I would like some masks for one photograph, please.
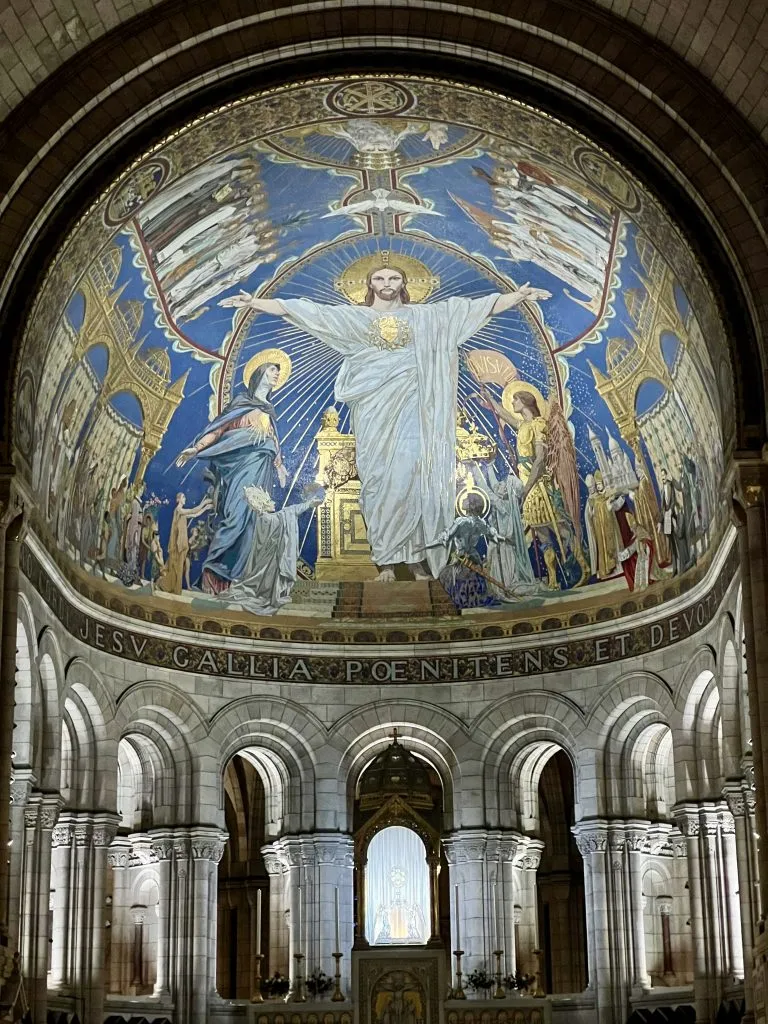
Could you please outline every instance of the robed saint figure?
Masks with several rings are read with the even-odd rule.
[[[324,305],[305,299],[263,299],[244,294],[223,300],[220,305],[247,308],[283,318],[344,356],[336,381],[335,399],[348,405],[356,444],[356,460],[361,485],[360,505],[372,554],[382,582],[393,581],[396,563],[406,563],[416,578],[435,577],[446,563],[446,550],[437,540],[455,516],[455,417],[459,366],[458,351],[492,315],[508,310],[523,301],[549,297],[549,292],[524,286],[508,294],[491,294],[475,299],[458,297],[425,304],[411,304],[404,270],[391,265],[376,267],[367,276],[367,297],[364,305]]]

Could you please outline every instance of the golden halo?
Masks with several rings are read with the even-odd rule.
[[[525,392],[531,395],[536,399],[541,415],[546,417],[548,412],[548,403],[538,388],[529,382],[516,380],[509,383],[503,390],[501,402],[505,410],[513,415],[517,416],[513,408],[513,400],[516,393]]]
[[[456,498],[455,507],[457,516],[466,517],[467,513],[463,506],[465,498],[472,494],[476,494],[482,499],[483,505],[482,511],[478,514],[481,518],[485,518],[488,514],[490,510],[490,500],[486,492],[473,483],[471,484],[466,484],[459,491]]]
[[[273,364],[278,366],[280,372],[277,383],[272,387],[275,391],[284,385],[291,373],[292,368],[291,359],[285,351],[277,348],[270,348],[254,355],[246,364],[243,371],[243,381],[248,388],[253,374],[257,368],[265,364]]]
[[[367,290],[367,277],[372,270],[380,266],[386,267],[391,266],[398,267],[404,271],[408,278],[407,289],[412,303],[424,302],[440,285],[439,277],[433,274],[423,262],[411,256],[396,254],[384,250],[360,258],[351,263],[334,283],[336,288],[352,303],[362,305],[365,301]]]

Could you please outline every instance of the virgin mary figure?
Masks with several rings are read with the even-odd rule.
[[[276,478],[281,487],[286,485],[287,475],[281,456],[276,424],[276,415],[271,400],[273,392],[284,384],[291,372],[290,357],[280,349],[270,349],[253,357],[245,367],[243,378],[247,390],[233,399],[226,407],[175,461],[180,467],[193,458],[207,460],[213,480],[214,510],[213,534],[203,566],[201,586],[206,593],[222,593],[244,575],[253,546],[257,514],[246,499],[245,488],[259,487],[270,495]]]

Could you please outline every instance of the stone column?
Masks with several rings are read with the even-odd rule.
[[[110,937],[110,975],[107,987],[111,993],[128,994],[130,978],[128,973],[129,965],[128,951],[130,947],[127,924],[130,901],[130,880],[129,876],[130,856],[130,840],[121,836],[114,839],[107,853],[107,860],[112,872],[112,899]]]
[[[701,829],[698,804],[688,803],[674,807],[675,820],[685,840],[689,890],[691,934],[693,952],[694,996],[697,1024],[706,1024],[713,1019],[717,1007],[712,1004],[710,971],[712,967],[708,940],[709,934],[705,909],[706,890],[703,886],[699,837]]]
[[[55,989],[66,989],[69,983],[71,923],[71,869],[74,838],[74,831],[69,814],[64,812],[52,833],[52,869],[51,878],[53,889],[53,914],[50,986]]]
[[[10,481],[5,479],[0,494],[0,535],[3,554],[0,665],[0,850],[7,851],[10,837],[11,817],[12,740],[15,702],[18,612],[19,557],[25,528],[23,507],[17,495],[10,488]],[[10,972],[14,949],[9,943],[9,911],[8,896],[9,865],[8,858],[4,854],[0,859],[0,969],[0,978],[5,978]]]
[[[174,845],[172,832],[165,831],[150,833],[151,847],[156,863],[158,891],[159,895],[157,937],[157,963],[154,996],[165,1000],[170,994],[171,921],[172,905],[172,865]]]
[[[289,959],[289,947],[290,943],[289,930],[290,907],[287,887],[289,864],[274,843],[262,848],[262,854],[269,879],[269,915],[268,946],[264,951],[265,959],[262,963],[262,976],[272,975],[277,972],[286,977],[290,977],[292,968]]]
[[[753,946],[753,987],[756,1021],[766,1021],[766,993],[768,989],[768,933],[765,928],[765,917],[768,906],[768,856],[765,841],[768,831],[766,750],[764,737],[768,724],[768,539],[766,532],[765,492],[768,476],[764,452],[736,462],[736,498],[733,502],[734,521],[738,529],[742,588],[742,605],[753,760],[756,788],[755,813],[758,833],[764,844],[759,848],[757,877],[759,900]]]
[[[612,962],[611,981],[614,1019],[620,1022],[626,1014],[631,987],[632,966],[630,960],[632,949],[632,936],[633,930],[628,911],[629,867],[627,860],[627,848],[626,829],[623,822],[611,822],[608,827],[609,869],[607,876],[607,893],[610,925],[609,950]]]
[[[464,952],[462,967],[465,976],[476,969],[493,970],[492,942],[488,899],[489,887],[487,856],[488,831],[479,829],[466,829],[443,837],[443,848],[449,868],[449,886],[451,909],[451,949],[456,950],[458,935]],[[456,920],[457,907],[460,919]]]
[[[729,809],[721,806],[718,816],[719,829],[722,857],[722,883],[723,901],[722,912],[727,938],[727,956],[726,967],[729,978],[736,981],[745,979],[744,964],[745,960],[742,939],[740,888],[735,820]]]
[[[11,835],[11,844],[9,852],[8,903],[8,933],[15,948],[21,951],[20,919],[23,913],[23,898],[26,870],[25,863],[28,857],[35,857],[35,845],[40,796],[31,794],[36,779],[32,770],[28,769],[14,769],[11,785],[10,831]]]
[[[514,865],[517,871],[519,882],[519,904],[521,912],[518,928],[519,941],[518,956],[518,968],[524,974],[532,974],[541,975],[541,959],[538,953],[540,946],[538,912],[537,874],[544,846],[543,841],[529,837],[521,837],[515,856]],[[539,984],[543,982],[543,977],[538,977]]]
[[[651,980],[647,970],[647,958],[642,886],[644,860],[648,847],[648,834],[650,822],[629,822],[627,828],[627,854],[629,862],[629,898],[628,903],[632,929],[633,974],[632,979],[633,989],[640,991],[650,989]]]
[[[590,986],[595,994],[598,1024],[619,1024],[624,1018],[624,1007],[614,1007],[612,985],[612,954],[609,906],[609,867],[608,822],[597,820],[577,822],[572,829],[577,845],[585,864],[585,894],[588,928],[591,939],[589,946],[589,972]]]
[[[35,800],[34,806],[28,805],[25,815],[26,835],[22,885],[23,901],[20,934],[21,965],[31,1013],[33,1020],[45,1020],[47,1004],[47,981],[50,953],[50,899],[52,834],[62,804],[57,794],[34,794]]]
[[[291,993],[295,992],[298,978],[297,970],[298,966],[297,953],[304,957],[301,963],[302,974],[306,977],[306,967],[309,961],[307,949],[312,943],[310,936],[310,916],[314,914],[313,904],[314,880],[308,869],[313,866],[314,854],[310,854],[301,837],[293,836],[284,836],[271,844],[286,864],[285,895],[287,906],[289,976],[291,980]]]
[[[672,901],[663,897],[658,899],[657,908],[661,923],[662,963],[662,971],[664,976],[672,976],[674,973],[674,965],[671,940],[671,935],[670,920],[672,909]]]
[[[522,915],[519,895],[515,889],[515,881],[516,871],[515,864],[519,843],[519,837],[504,834],[499,844],[498,903],[497,907],[498,919],[498,928],[501,946],[503,952],[502,969],[503,974],[514,976],[517,969],[517,934],[520,922],[516,917],[516,909],[520,909]]]
[[[315,897],[308,909],[308,923],[314,919],[315,942],[308,947],[307,974],[318,968],[331,976],[334,972],[335,924],[336,893],[338,892],[339,920],[339,951],[344,954],[341,964],[343,988],[349,990],[351,961],[350,954],[353,942],[353,884],[354,844],[351,835],[317,833],[304,837],[305,848],[311,844],[312,855],[306,855],[307,878],[311,877],[312,885],[309,890]]]
[[[82,929],[79,940],[83,970],[82,985],[83,1024],[102,1024],[106,986],[105,965],[105,890],[108,848],[115,835],[119,821],[119,816],[107,813],[93,815],[93,821],[86,833],[86,857],[80,882],[80,895],[83,902]]]
[[[197,827],[190,830],[191,861],[190,866],[190,885],[187,909],[190,918],[191,932],[191,957],[189,961],[190,980],[189,987],[188,1017],[183,1019],[204,1022],[207,1018],[208,999],[216,993],[216,929],[217,867],[223,855],[227,834],[216,828]]]

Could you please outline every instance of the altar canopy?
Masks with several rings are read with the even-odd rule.
[[[425,847],[416,833],[402,826],[392,826],[376,834],[369,845],[366,872],[366,935],[371,945],[406,944],[426,944],[429,937],[429,879]]]

